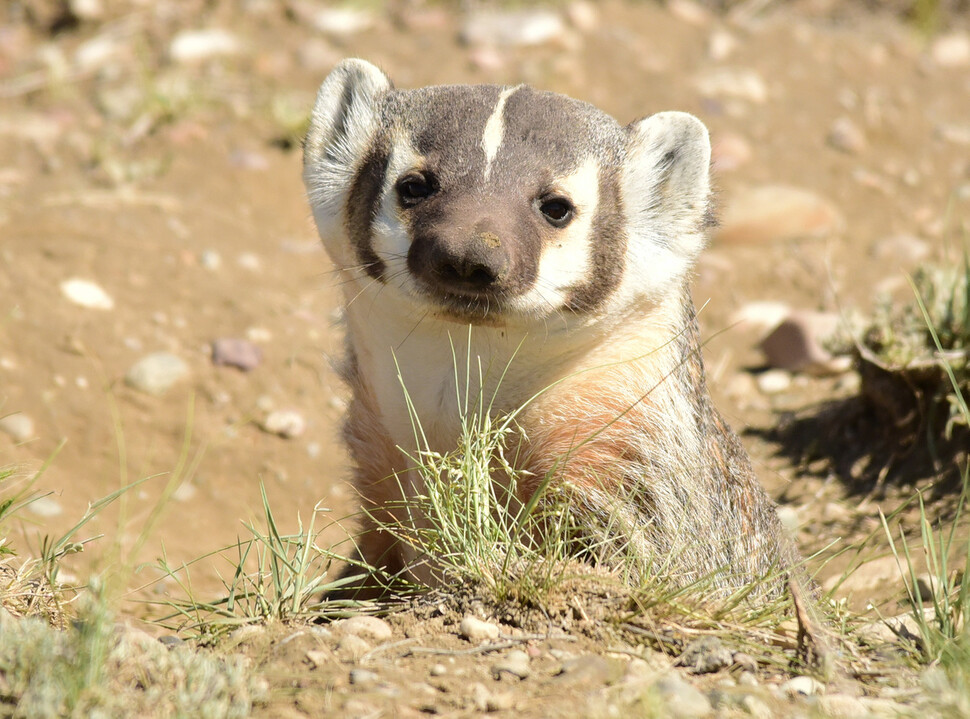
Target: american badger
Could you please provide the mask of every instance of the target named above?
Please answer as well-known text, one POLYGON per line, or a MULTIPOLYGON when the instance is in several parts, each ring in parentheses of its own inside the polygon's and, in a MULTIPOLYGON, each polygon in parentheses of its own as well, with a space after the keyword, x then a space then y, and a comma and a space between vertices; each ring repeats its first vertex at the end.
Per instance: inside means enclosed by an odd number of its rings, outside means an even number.
POLYGON ((662 112, 624 126, 589 104, 525 86, 444 86, 398 91, 377 67, 355 58, 341 62, 320 87, 305 144, 304 179, 320 236, 339 273, 346 302, 347 348, 345 376, 353 395, 344 427, 367 517, 357 545, 363 559, 389 576, 408 570, 413 552, 380 527, 423 490, 405 455, 422 450, 449 452, 457 447, 461 419, 454 364, 486 367, 477 390, 493 400, 492 412, 509 413, 533 398, 517 418, 522 431, 515 462, 526 478, 516 489, 525 498, 546 478, 568 489, 578 513, 621 516, 619 541, 643 550, 673 583, 683 584, 710 577, 718 591, 727 592, 798 561, 770 501, 758 483, 740 443, 712 405, 706 385, 688 279, 709 225, 709 136, 702 122, 687 113, 662 112), (410 412, 420 419, 427 446, 418 446, 410 412))

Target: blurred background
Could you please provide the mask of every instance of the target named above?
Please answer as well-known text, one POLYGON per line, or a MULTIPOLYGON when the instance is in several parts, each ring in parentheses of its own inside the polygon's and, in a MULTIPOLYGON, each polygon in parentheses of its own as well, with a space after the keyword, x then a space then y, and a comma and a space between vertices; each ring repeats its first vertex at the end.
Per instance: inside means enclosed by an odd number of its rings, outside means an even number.
MULTIPOLYGON (((175 565, 231 544, 262 511, 258 483, 263 482, 279 523, 290 530, 320 502, 335 520, 354 511, 338 425, 348 396, 331 367, 342 346, 337 285, 315 233, 301 183, 300 143, 316 89, 337 60, 357 55, 380 65, 400 88, 445 83, 530 84, 590 101, 625 123, 660 110, 682 109, 700 116, 712 131, 720 223, 697 269, 696 291, 715 399, 733 426, 760 429, 744 437, 766 487, 784 502, 783 515, 807 552, 838 536, 851 540, 877 527, 876 502, 894 502, 863 450, 843 472, 837 456, 814 466, 781 449, 772 429, 783 415, 858 391, 859 377, 823 339, 854 313, 870 314, 877 299, 911 295, 904 272, 925 261, 952 261, 970 234, 970 4, 964 0, 702 2, 698 0, 531 3, 269 0, 5 0, 0 8, 0 467, 6 467, 5 492, 35 481, 36 498, 4 532, 23 554, 37 553, 45 535, 58 536, 75 525, 93 501, 144 478, 77 534, 79 540, 102 536, 65 561, 63 578, 78 580, 118 562, 141 568, 129 584, 157 597, 175 589, 150 564, 164 552, 175 565), (805 340, 787 360, 758 345, 781 321, 793 318, 805 340)), ((197 591, 216 585, 219 562, 205 559, 192 570, 197 591)), ((897 571, 888 565, 853 575, 861 592, 897 571)), ((932 468, 896 471, 897 485, 910 488, 932 475, 932 468)), ((319 542, 337 541, 345 530, 333 525, 319 542)))

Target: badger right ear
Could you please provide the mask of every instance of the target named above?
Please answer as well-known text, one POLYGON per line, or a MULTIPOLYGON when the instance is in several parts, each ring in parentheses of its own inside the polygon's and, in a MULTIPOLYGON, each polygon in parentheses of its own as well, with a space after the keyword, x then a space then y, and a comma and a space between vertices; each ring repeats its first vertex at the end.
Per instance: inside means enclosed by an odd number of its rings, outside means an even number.
POLYGON ((379 129, 379 107, 382 97, 393 88, 386 75, 371 63, 358 59, 349 59, 341 62, 331 71, 319 90, 304 144, 304 182, 319 234, 332 258, 340 264, 350 264, 352 260, 348 244, 343 241, 344 215, 354 179, 379 129))
POLYGON ((312 113, 304 146, 304 165, 308 166, 321 160, 353 162, 360 157, 376 126, 376 110, 377 100, 393 87, 389 78, 373 64, 360 59, 347 59, 340 62, 331 72, 320 87, 312 113))

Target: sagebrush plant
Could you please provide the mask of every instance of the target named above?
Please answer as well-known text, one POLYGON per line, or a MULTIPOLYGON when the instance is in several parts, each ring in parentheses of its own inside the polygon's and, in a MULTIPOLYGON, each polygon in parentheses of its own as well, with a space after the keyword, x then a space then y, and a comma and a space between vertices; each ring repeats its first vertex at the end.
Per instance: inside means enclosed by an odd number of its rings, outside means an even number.
POLYGON ((959 426, 965 431, 969 425, 965 397, 970 395, 970 256, 965 252, 961 262, 950 265, 924 265, 914 272, 910 282, 916 298, 915 303, 896 304, 886 301, 877 307, 873 321, 863 333, 861 345, 870 358, 891 372, 904 378, 912 376, 908 383, 917 389, 923 414, 932 420, 937 413, 945 416, 942 437, 950 439, 959 426))
MULTIPOLYGON (((970 713, 970 535, 964 519, 970 498, 970 464, 963 468, 962 488, 953 517, 946 524, 929 519, 922 494, 918 494, 919 510, 919 542, 913 547, 902 528, 897 526, 898 539, 886 518, 880 513, 883 527, 901 574, 906 581, 907 598, 918 635, 918 642, 912 648, 923 663, 940 666, 941 672, 928 678, 940 702, 945 703, 948 712, 970 713), (919 557, 925 565, 930 579, 928 588, 915 580, 919 557)), ((961 267, 926 270, 917 273, 912 280, 916 309, 912 311, 922 319, 924 341, 936 352, 934 357, 946 382, 939 394, 946 396, 948 419, 943 431, 948 437, 956 425, 970 426, 970 409, 967 402, 970 379, 968 356, 970 352, 970 261, 965 253, 961 267)))
POLYGON ((222 580, 226 593, 212 600, 201 599, 191 585, 190 564, 172 566, 164 554, 157 562, 161 571, 178 585, 183 597, 162 602, 171 612, 156 621, 172 630, 190 632, 208 641, 239 626, 266 621, 279 620, 317 619, 335 616, 351 608, 362 609, 357 602, 327 600, 325 595, 373 571, 358 561, 342 555, 333 547, 320 548, 315 540, 323 530, 317 528, 317 519, 330 511, 318 505, 314 508, 306 525, 299 517, 297 532, 290 534, 281 533, 263 486, 260 482, 264 527, 259 529, 254 522, 243 522, 250 536, 230 546, 199 557, 192 564, 217 555, 225 560, 231 569, 231 576, 222 580), (360 567, 360 573, 336 578, 331 570, 342 562, 360 567))

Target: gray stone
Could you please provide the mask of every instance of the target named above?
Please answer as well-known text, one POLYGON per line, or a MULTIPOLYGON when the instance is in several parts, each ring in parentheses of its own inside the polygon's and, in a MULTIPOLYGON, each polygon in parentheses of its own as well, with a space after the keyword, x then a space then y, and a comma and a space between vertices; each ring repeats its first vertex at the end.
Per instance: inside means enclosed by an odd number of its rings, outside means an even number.
POLYGON ((692 719, 709 716, 714 711, 711 703, 705 694, 676 675, 672 673, 666 675, 657 681, 654 687, 658 694, 665 700, 667 715, 674 719, 692 719))
POLYGON ((367 669, 359 668, 350 670, 349 677, 350 684, 360 687, 367 687, 376 685, 379 681, 379 675, 375 672, 367 669))
POLYGON ((521 650, 512 650, 491 667, 492 676, 496 679, 501 679, 504 674, 508 674, 522 680, 528 678, 531 674, 530 659, 527 653, 521 650))
POLYGON ((0 431, 10 436, 15 442, 20 443, 25 442, 35 437, 35 425, 33 420, 27 415, 21 412, 17 412, 0 418, 0 431))
POLYGON ((762 185, 737 192, 730 198, 715 237, 718 242, 733 244, 755 244, 780 242, 789 240, 819 238, 839 233, 844 228, 844 219, 841 212, 829 201, 808 190, 782 185, 762 185))
POLYGON ((840 117, 834 121, 830 128, 826 139, 829 145, 835 149, 848 154, 858 154, 866 149, 867 141, 864 133, 849 117, 840 117))
POLYGON ((221 338, 213 341, 211 354, 213 365, 234 367, 245 372, 251 371, 260 365, 263 359, 262 349, 248 340, 237 338, 221 338))
POLYGON ((60 288, 63 295, 74 304, 88 309, 111 310, 114 306, 114 301, 101 287, 92 281, 79 278, 71 278, 61 283, 60 288))
POLYGON ((782 692, 792 697, 799 696, 814 696, 824 692, 824 685, 814 678, 807 676, 797 676, 783 683, 780 688, 782 692))
POLYGON ((733 664, 733 650, 725 646, 716 636, 706 636, 695 640, 688 645, 678 659, 677 664, 687 668, 691 673, 698 674, 714 673, 733 664))
POLYGON ((956 31, 938 36, 931 45, 930 54, 936 64, 944 68, 962 68, 970 66, 970 34, 960 31, 956 31))
POLYGON ((781 369, 771 369, 757 375, 757 385, 759 390, 764 394, 768 395, 777 394, 785 391, 791 386, 791 376, 789 372, 781 369))
POLYGON ((369 638, 379 641, 386 641, 392 638, 393 632, 389 624, 385 621, 377 617, 364 615, 349 618, 338 622, 333 625, 334 630, 344 635, 352 635, 369 638))
POLYGON ((41 496, 30 502, 27 507, 32 513, 45 518, 52 518, 63 514, 63 508, 60 503, 51 496, 41 496))
POLYGON ((302 414, 295 410, 285 409, 271 411, 261 425, 262 429, 268 433, 287 439, 291 439, 299 437, 305 433, 307 425, 306 420, 302 414))
POLYGON ((823 348, 822 343, 836 333, 840 320, 839 316, 833 313, 794 311, 759 343, 769 366, 794 372, 806 372, 818 375, 833 374, 838 367, 832 354, 823 348))
POLYGON ((165 393, 173 386, 187 377, 189 373, 189 368, 186 362, 176 355, 166 352, 159 352, 148 355, 137 362, 130 368, 125 377, 126 384, 139 391, 157 396, 165 393))
POLYGON ((760 74, 749 68, 715 68, 697 77, 694 83, 701 94, 711 98, 741 100, 756 104, 762 104, 768 99, 768 89, 760 74))
POLYGON ((459 635, 472 642, 480 642, 486 640, 496 640, 499 636, 499 627, 488 622, 483 621, 472 615, 466 615, 462 620, 459 626, 459 635))
POLYGON ((215 28, 200 30, 184 30, 176 34, 169 45, 169 55, 175 62, 184 63, 190 63, 203 61, 218 57, 238 54, 242 49, 242 44, 236 36, 227 30, 215 28))
POLYGON ((488 10, 473 11, 466 17, 461 30, 461 40, 471 45, 523 46, 542 45, 563 35, 565 28, 564 22, 558 13, 544 9, 529 9, 504 11, 488 10))

